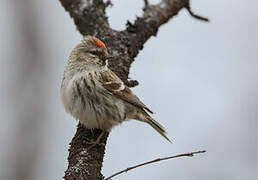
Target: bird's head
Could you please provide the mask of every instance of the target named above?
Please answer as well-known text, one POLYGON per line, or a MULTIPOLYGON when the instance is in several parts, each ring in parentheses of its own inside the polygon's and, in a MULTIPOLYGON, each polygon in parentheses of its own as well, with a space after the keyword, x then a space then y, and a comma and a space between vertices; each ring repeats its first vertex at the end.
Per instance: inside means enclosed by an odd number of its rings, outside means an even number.
POLYGON ((107 60, 112 58, 112 56, 110 56, 105 45, 102 41, 95 37, 91 36, 87 35, 89 36, 85 36, 80 44, 75 48, 77 52, 78 53, 79 53, 79 61, 84 59, 85 60, 89 62, 95 63, 106 64, 106 62, 107 60))

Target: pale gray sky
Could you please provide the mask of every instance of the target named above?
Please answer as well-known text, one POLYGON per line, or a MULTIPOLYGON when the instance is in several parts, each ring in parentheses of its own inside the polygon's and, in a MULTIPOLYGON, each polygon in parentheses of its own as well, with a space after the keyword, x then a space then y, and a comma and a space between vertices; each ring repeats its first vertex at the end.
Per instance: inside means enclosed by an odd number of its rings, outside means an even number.
MULTIPOLYGON (((115 178, 126 180, 133 179, 166 180, 175 179, 179 180, 256 179, 258 175, 258 140, 258 113, 257 109, 258 101, 258 58, 258 15, 257 10, 258 2, 253 0, 220 0, 214 1, 192 0, 193 11, 210 18, 211 23, 204 23, 191 18, 185 10, 181 11, 178 15, 168 23, 160 28, 158 36, 149 40, 132 65, 130 77, 139 81, 140 85, 132 89, 155 113, 154 117, 166 127, 169 135, 174 142, 171 146, 159 135, 146 125, 133 121, 123 124, 112 131, 108 140, 107 150, 104 163, 103 174, 107 176, 117 171, 132 165, 159 157, 181 153, 206 149, 208 153, 191 158, 185 158, 167 161, 132 171, 115 178)), ((2 121, 0 128, 0 179, 14 180, 13 172, 21 160, 34 163, 26 179, 41 180, 49 179, 53 180, 62 178, 67 167, 68 145, 75 133, 77 122, 65 112, 60 101, 59 90, 62 73, 71 49, 81 40, 81 35, 77 32, 72 20, 68 14, 57 0, 36 1, 30 0, 22 0, 30 6, 22 6, 21 2, 14 8, 16 1, 1 0, 0 13, 0 30, 1 38, 0 45, 1 71, 0 84, 0 113, 2 121), (28 152, 36 155, 37 159, 29 160, 28 152), (28 49, 24 42, 32 46, 28 49), (25 19, 20 15, 25 15, 25 19)), ((121 1, 113 0, 113 8, 108 9, 110 24, 117 29, 123 29, 127 19, 134 20, 136 15, 141 15, 142 0, 121 1)))

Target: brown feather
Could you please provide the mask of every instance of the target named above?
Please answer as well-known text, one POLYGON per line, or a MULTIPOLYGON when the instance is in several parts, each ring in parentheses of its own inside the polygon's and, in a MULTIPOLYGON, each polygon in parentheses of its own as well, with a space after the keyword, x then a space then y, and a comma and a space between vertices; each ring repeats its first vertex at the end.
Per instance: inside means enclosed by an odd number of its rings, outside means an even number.
POLYGON ((122 81, 118 76, 110 70, 106 70, 106 71, 101 72, 102 83, 103 87, 113 94, 117 96, 119 98, 133 105, 146 110, 150 113, 153 113, 145 104, 141 102, 139 98, 135 95, 133 93, 122 81), (123 87, 125 88, 122 88, 123 87))

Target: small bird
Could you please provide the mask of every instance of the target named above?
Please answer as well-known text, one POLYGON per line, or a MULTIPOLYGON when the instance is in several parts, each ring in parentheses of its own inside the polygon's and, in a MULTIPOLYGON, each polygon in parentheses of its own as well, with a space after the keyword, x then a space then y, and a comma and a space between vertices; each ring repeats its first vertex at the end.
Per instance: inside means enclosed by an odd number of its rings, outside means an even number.
POLYGON ((105 131, 110 132, 113 127, 127 120, 132 119, 147 123, 169 141, 170 141, 163 126, 151 117, 148 113, 153 113, 123 82, 117 75, 108 68, 108 60, 112 58, 108 52, 104 43, 95 37, 91 36, 85 36, 80 44, 77 45, 72 51, 69 57, 68 64, 65 68, 61 86, 61 99, 66 111, 71 114, 74 118, 79 120, 81 124, 90 129, 95 128, 102 129, 103 131, 97 139, 95 143, 99 142, 105 131))

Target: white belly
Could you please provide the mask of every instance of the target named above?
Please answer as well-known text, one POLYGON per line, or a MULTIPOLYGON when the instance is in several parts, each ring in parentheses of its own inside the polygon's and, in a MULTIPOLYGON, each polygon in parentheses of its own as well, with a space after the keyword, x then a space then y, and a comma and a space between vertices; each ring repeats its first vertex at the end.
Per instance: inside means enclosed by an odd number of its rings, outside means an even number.
POLYGON ((88 128, 97 128, 105 130, 110 131, 112 127, 120 123, 125 120, 126 115, 125 114, 125 106, 123 101, 115 97, 108 92, 101 86, 99 82, 94 82, 95 84, 94 89, 91 85, 91 79, 87 78, 87 73, 79 76, 74 77, 68 82, 66 87, 61 88, 61 95, 62 101, 67 112, 71 114, 75 119, 77 119, 88 128), (90 91, 86 86, 91 86, 92 88, 90 91))

